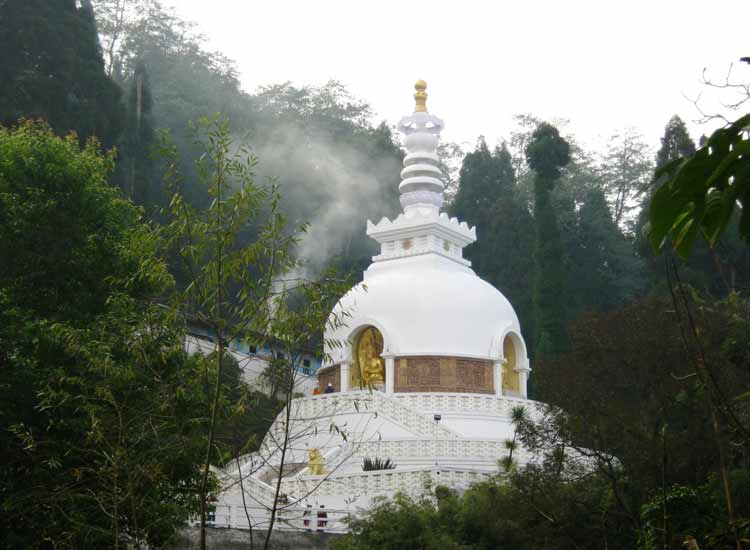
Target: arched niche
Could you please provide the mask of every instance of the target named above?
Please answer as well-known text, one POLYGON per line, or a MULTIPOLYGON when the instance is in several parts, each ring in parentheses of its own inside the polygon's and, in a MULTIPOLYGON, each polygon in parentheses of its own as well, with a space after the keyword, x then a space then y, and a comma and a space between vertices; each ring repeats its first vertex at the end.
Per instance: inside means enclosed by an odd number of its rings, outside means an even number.
POLYGON ((520 381, 520 377, 516 369, 522 366, 519 362, 523 360, 523 348, 517 336, 512 333, 508 333, 503 340, 503 356, 505 360, 502 369, 502 386, 503 394, 517 395, 521 395, 520 381))
POLYGON ((385 361, 382 356, 384 345, 383 335, 377 328, 371 325, 367 325, 358 331, 353 339, 352 350, 352 360, 350 374, 350 387, 366 387, 383 384, 385 380, 385 361))

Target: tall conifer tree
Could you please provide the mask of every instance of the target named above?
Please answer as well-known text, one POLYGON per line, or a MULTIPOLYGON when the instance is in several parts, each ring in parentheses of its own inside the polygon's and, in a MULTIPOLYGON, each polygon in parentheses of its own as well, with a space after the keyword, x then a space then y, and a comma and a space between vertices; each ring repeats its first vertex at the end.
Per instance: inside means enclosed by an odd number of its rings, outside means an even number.
POLYGON ((677 159, 689 156, 695 153, 696 149, 695 144, 689 135, 686 125, 678 115, 674 115, 669 121, 665 129, 664 135, 661 139, 661 147, 657 154, 657 168, 662 166, 667 163, 677 159))
POLYGON ((514 305, 524 326, 531 329, 533 320, 530 288, 528 284, 528 273, 533 270, 533 235, 528 229, 532 224, 530 212, 518 192, 511 156, 505 144, 491 152, 481 137, 474 152, 465 155, 460 172, 458 192, 450 209, 451 214, 477 228, 478 241, 466 248, 465 255, 478 275, 501 290, 514 305))
POLYGON ((633 250, 632 243, 620 230, 616 224, 602 188, 592 188, 585 193, 578 208, 576 219, 576 225, 568 239, 568 248, 566 252, 569 268, 567 293, 570 297, 568 319, 573 320, 584 311, 589 310, 605 311, 626 304, 638 295, 642 287, 642 265, 633 250))
POLYGON ((561 137, 557 128, 547 123, 541 123, 534 132, 526 149, 526 155, 529 166, 534 172, 534 214, 536 229, 534 304, 536 327, 536 354, 541 355, 553 355, 565 349, 567 342, 565 331, 565 307, 564 303, 565 275, 563 264, 563 253, 559 229, 551 198, 551 194, 560 176, 560 170, 570 161, 570 146, 566 140, 561 137))

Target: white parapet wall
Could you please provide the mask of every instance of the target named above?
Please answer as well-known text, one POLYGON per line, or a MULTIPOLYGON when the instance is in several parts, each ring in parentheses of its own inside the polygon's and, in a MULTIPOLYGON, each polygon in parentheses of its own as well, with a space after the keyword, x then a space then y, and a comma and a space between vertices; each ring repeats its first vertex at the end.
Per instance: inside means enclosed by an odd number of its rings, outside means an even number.
MULTIPOLYGON (((444 485, 459 491, 499 473, 498 461, 508 454, 505 441, 513 437, 512 411, 514 407, 524 406, 532 418, 541 413, 541 404, 520 398, 490 395, 458 394, 385 394, 379 391, 357 391, 293 399, 291 406, 291 421, 287 427, 285 410, 279 414, 258 452, 241 458, 239 467, 231 463, 225 470, 217 471, 223 490, 216 505, 215 523, 246 527, 249 521, 257 527, 268 521, 270 507, 277 500, 280 516, 279 529, 307 528, 322 508, 330 518, 327 531, 345 530, 343 518, 366 509, 375 497, 391 497, 399 492, 415 496, 428 495, 435 486, 444 485), (319 450, 324 462, 325 474, 313 475, 308 467, 309 449, 319 450), (396 468, 385 470, 363 471, 364 458, 390 459, 396 468), (278 475, 282 448, 284 452, 284 473, 279 484, 278 475)), ((518 464, 532 463, 536 458, 521 447, 513 453, 518 464)))

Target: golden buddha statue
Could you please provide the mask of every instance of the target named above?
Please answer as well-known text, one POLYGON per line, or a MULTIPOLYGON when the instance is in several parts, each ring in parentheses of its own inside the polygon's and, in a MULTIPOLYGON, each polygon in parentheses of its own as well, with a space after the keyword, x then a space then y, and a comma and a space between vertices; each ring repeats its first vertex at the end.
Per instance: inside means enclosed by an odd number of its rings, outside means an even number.
POLYGON ((325 461, 319 449, 315 448, 310 448, 312 449, 308 449, 308 473, 311 475, 324 475, 328 473, 325 467, 325 461))
POLYGON ((364 384, 371 385, 384 382, 384 378, 385 363, 381 356, 383 349, 383 339, 378 330, 373 327, 369 327, 363 331, 358 340, 357 351, 357 361, 364 384))

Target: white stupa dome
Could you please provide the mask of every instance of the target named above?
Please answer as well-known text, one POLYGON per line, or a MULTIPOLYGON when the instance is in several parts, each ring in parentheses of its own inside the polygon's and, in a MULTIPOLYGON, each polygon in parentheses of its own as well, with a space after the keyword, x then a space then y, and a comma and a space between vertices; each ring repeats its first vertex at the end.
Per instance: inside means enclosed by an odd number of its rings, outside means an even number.
MULTIPOLYGON (((503 339, 509 332, 520 336, 519 320, 512 306, 502 293, 476 275, 469 267, 435 254, 424 254, 394 261, 376 262, 366 271, 364 281, 357 285, 340 300, 333 313, 345 324, 328 332, 326 338, 341 342, 350 341, 361 327, 374 326, 383 334, 384 354, 453 356, 495 360, 501 356, 503 339)), ((328 350, 332 362, 344 360, 348 346, 328 350)))

